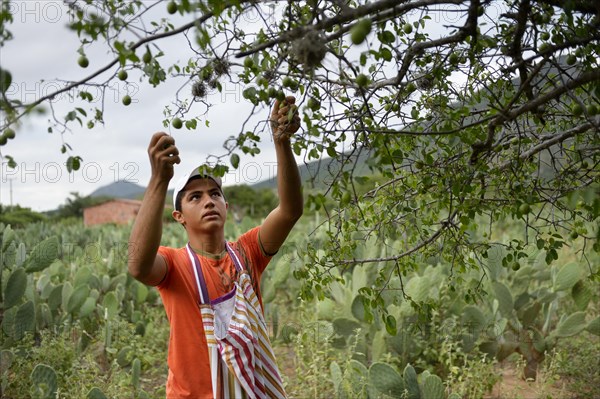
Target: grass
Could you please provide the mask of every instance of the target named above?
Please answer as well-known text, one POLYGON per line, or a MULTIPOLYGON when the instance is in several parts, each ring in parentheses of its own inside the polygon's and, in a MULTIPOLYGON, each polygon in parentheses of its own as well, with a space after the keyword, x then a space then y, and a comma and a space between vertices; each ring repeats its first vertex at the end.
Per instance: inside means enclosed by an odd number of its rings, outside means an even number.
POLYGON ((584 399, 595 399, 600 398, 600 337, 587 333, 583 333, 574 337, 568 339, 560 340, 557 346, 557 352, 561 355, 556 364, 556 371, 562 379, 566 379, 569 392, 573 394, 573 397, 584 399))

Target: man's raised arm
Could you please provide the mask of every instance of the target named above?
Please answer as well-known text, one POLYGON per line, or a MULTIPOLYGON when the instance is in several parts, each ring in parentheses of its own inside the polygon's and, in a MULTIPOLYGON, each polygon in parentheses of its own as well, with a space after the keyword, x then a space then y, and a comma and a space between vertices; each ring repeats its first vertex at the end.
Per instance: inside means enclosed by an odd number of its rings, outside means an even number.
POLYGON ((173 165, 180 162, 179 153, 174 144, 174 139, 165 133, 160 132, 152 136, 148 150, 151 166, 151 177, 143 199, 142 204, 134 222, 128 245, 128 272, 136 279, 147 285, 157 285, 164 277, 167 271, 167 266, 163 257, 157 254, 162 234, 162 221, 168 184, 173 176, 173 165))
POLYGON ((287 237, 289 233, 303 212, 303 199, 299 171, 291 148, 290 137, 300 128, 300 121, 295 102, 295 98, 290 96, 285 99, 283 103, 276 101, 271 115, 271 129, 272 127, 277 160, 277 181, 279 204, 267 217, 261 226, 260 235, 262 245, 267 254, 273 254, 277 252, 287 237))

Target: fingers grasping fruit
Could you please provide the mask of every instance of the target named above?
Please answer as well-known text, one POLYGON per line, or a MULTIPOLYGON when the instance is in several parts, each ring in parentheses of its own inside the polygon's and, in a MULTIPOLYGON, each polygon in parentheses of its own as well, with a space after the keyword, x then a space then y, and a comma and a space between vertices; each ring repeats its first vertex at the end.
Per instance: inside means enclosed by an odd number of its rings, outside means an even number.
POLYGON ((295 104, 295 99, 293 96, 289 96, 282 100, 276 99, 271 116, 271 126, 275 140, 287 139, 299 129, 300 125, 300 119, 297 106, 295 104))

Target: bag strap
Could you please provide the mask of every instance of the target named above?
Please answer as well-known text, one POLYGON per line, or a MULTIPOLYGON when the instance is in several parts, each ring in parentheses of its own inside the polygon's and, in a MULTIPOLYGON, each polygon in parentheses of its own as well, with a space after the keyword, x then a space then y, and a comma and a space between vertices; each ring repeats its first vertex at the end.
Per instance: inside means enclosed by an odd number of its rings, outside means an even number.
MULTIPOLYGON (((186 247, 196 282, 201 304, 209 304, 210 300, 205 278, 202 269, 200 261, 197 255, 193 250, 189 242, 186 247)), ((239 253, 236 248, 235 250, 229 243, 225 242, 226 249, 233 262, 239 274, 246 269, 239 253)))

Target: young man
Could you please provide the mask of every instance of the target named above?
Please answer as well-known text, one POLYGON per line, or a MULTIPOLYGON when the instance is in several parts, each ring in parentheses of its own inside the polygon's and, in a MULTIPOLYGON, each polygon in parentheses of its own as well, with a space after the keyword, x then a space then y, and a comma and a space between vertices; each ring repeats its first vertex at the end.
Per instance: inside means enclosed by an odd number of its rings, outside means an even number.
POLYGON ((269 341, 263 314, 259 288, 261 274, 271 258, 279 249, 304 210, 299 173, 290 145, 290 136, 298 130, 301 123, 292 97, 287 97, 282 104, 276 101, 271 116, 271 127, 276 151, 279 204, 265 219, 261 225, 245 233, 235 242, 225 242, 224 230, 228 204, 223 196, 220 179, 197 168, 185 174, 176 185, 173 196, 174 208, 173 217, 185 228, 189 241, 185 247, 176 249, 160 246, 162 231, 162 218, 168 185, 174 174, 174 164, 180 163, 179 152, 173 138, 165 133, 155 133, 151 139, 148 151, 152 169, 150 181, 130 236, 128 268, 130 274, 143 283, 159 289, 170 325, 167 390, 167 399, 194 398, 285 398, 285 392, 269 341))

